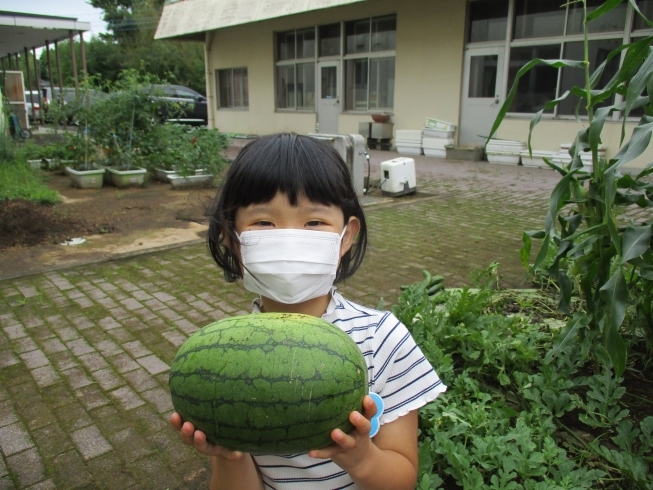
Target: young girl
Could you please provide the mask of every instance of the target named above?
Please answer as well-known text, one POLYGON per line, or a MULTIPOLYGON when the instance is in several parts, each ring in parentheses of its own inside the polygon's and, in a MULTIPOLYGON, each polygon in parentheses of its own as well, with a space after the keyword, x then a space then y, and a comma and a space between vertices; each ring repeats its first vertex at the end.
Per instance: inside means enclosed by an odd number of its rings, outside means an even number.
POLYGON ((333 446, 303 454, 276 456, 251 455, 210 444, 202 433, 173 413, 171 423, 185 442, 211 457, 212 469, 211 490, 328 489, 413 490, 416 483, 418 467, 418 409, 435 398, 446 389, 404 326, 391 313, 378 311, 349 302, 335 290, 334 283, 352 276, 361 263, 367 243, 367 229, 364 215, 352 185, 347 166, 334 149, 314 138, 292 134, 276 134, 258 139, 245 147, 232 164, 212 211, 208 242, 212 255, 230 282, 242 277, 246 289, 261 296, 252 304, 254 312, 288 312, 314 315, 339 326, 356 342, 364 355, 368 368, 369 390, 382 398, 384 409, 380 417, 380 430, 370 439, 371 421, 378 408, 371 396, 364 397, 363 413, 352 412, 349 419, 355 428, 349 435, 337 429, 332 432, 333 446))

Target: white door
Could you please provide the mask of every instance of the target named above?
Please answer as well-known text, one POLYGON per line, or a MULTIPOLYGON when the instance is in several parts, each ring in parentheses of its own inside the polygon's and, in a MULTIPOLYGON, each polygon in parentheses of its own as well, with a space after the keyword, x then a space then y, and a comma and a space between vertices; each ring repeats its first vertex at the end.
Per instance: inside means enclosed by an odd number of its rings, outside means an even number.
POLYGON ((319 94, 318 101, 318 116, 319 132, 327 134, 338 134, 338 119, 340 112, 340 96, 341 92, 340 81, 340 63, 337 61, 319 62, 318 67, 319 94))
POLYGON ((459 139, 461 144, 484 144, 502 104, 502 95, 505 48, 493 48, 471 49, 466 51, 465 58, 459 139))

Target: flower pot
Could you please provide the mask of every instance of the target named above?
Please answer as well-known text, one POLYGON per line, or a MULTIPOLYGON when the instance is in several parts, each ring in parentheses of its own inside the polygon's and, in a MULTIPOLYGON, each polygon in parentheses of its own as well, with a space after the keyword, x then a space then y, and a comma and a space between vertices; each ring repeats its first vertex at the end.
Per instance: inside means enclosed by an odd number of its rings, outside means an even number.
POLYGON ((136 167, 129 170, 119 170, 116 168, 108 168, 107 171, 108 172, 113 185, 120 188, 136 186, 141 186, 144 184, 144 180, 147 170, 143 168, 136 167))
POLYGON ((112 185, 111 175, 108 170, 111 169, 118 169, 118 167, 116 166, 109 166, 96 163, 93 163, 93 166, 98 169, 102 169, 105 170, 104 177, 104 184, 107 185, 112 185))
POLYGON ((387 114, 383 113, 381 114, 372 114, 371 116, 374 122, 379 123, 385 123, 389 120, 390 116, 387 114))
POLYGON ((176 170, 168 170, 164 169, 154 168, 154 173, 157 180, 164 183, 170 183, 169 176, 175 174, 176 170))
POLYGON ((213 187, 214 176, 211 174, 199 174, 187 176, 182 176, 175 174, 169 175, 169 180, 173 189, 177 189, 197 187, 213 187))
POLYGON ((27 162, 31 168, 36 170, 37 169, 48 168, 48 160, 44 158, 42 159, 28 160, 27 162))
POLYGON ((103 176, 106 170, 102 169, 82 170, 76 170, 71 167, 65 167, 65 171, 69 176, 74 187, 85 189, 86 188, 101 188, 103 184, 103 176))

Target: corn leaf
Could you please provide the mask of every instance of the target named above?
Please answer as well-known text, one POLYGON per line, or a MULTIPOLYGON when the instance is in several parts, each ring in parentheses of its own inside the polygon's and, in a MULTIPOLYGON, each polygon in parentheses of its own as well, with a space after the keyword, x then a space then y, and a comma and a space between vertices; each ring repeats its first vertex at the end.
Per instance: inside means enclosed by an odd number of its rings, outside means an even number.
POLYGON ((618 267, 614 274, 600 289, 601 296, 608 308, 609 314, 609 322, 604 326, 606 347, 617 376, 621 376, 625 370, 627 351, 627 346, 620 334, 619 329, 625 317, 626 305, 628 293, 627 284, 621 267, 618 267))
POLYGON ((623 236, 622 255, 622 259, 621 263, 624 264, 629 261, 644 254, 650 247, 651 238, 652 234, 651 230, 651 226, 640 226, 630 225, 624 232, 623 236))

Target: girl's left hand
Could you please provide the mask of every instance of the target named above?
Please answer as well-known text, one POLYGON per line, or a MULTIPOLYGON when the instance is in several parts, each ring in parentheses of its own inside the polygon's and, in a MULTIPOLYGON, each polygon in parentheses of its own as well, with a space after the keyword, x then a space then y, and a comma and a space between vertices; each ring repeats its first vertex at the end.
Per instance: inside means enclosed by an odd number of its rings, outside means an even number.
POLYGON ((308 453, 309 457, 320 459, 331 459, 339 466, 346 471, 349 472, 368 459, 368 455, 375 448, 369 436, 371 425, 370 421, 376 413, 377 409, 375 402, 370 396, 365 396, 363 403, 363 411, 364 415, 356 411, 352 412, 349 417, 350 422, 354 425, 354 429, 349 435, 338 429, 332 430, 331 437, 335 444, 319 450, 313 450, 308 453))

